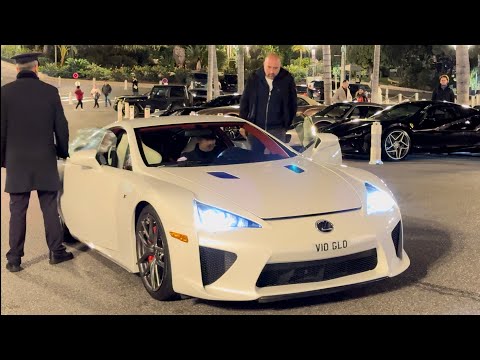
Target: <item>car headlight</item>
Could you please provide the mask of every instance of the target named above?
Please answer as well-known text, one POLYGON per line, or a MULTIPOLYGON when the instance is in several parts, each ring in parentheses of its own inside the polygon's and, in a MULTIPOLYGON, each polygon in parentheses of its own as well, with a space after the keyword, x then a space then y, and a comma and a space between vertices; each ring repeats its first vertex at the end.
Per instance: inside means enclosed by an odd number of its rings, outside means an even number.
POLYGON ((224 231, 231 230, 235 228, 261 228, 261 225, 238 215, 199 202, 195 200, 194 203, 194 215, 197 228, 212 232, 219 231, 224 231))
POLYGON ((368 183, 365 183, 367 194, 367 214, 369 215, 377 213, 386 212, 392 210, 396 204, 395 200, 393 199, 391 195, 384 191, 379 189, 376 187, 368 183))

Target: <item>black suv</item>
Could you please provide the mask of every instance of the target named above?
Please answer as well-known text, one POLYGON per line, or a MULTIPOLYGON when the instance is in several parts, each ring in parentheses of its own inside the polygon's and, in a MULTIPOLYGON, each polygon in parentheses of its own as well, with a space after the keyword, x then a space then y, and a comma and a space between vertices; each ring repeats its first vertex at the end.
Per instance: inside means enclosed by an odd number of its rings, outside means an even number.
POLYGON ((127 101, 130 105, 134 105, 134 118, 144 114, 144 110, 146 106, 150 106, 151 112, 152 113, 156 110, 165 110, 170 104, 173 107, 178 107, 191 106, 192 104, 191 97, 185 85, 155 85, 150 92, 142 95, 134 96, 129 95, 116 97, 113 106, 115 111, 117 110, 119 101, 127 101))

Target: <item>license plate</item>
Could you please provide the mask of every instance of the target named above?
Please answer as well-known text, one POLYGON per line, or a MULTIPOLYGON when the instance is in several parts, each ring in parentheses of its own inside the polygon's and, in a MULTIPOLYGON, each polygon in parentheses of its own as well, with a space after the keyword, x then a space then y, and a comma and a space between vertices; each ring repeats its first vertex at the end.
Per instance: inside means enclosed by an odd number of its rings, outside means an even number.
POLYGON ((316 252, 322 252, 333 251, 347 248, 348 247, 348 243, 347 239, 342 241, 338 241, 319 243, 315 244, 315 248, 316 252))

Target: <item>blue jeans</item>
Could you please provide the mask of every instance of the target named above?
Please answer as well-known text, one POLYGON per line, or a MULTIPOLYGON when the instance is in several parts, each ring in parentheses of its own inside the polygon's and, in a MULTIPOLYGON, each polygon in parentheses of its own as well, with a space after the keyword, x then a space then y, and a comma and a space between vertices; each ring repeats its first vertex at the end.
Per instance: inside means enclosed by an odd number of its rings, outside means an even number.
POLYGON ((110 105, 111 107, 111 100, 109 99, 109 95, 107 94, 106 96, 104 93, 105 99, 105 106, 108 106, 108 102, 110 105))

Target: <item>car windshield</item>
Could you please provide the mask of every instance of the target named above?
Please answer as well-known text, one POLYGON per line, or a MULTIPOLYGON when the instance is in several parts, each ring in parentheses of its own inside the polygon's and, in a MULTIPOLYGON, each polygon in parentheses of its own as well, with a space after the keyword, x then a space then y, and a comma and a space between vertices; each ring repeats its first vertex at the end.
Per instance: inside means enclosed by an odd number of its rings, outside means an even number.
POLYGON ((403 118, 407 117, 412 116, 425 107, 424 103, 418 104, 420 103, 402 103, 404 104, 399 104, 392 107, 387 107, 381 112, 377 114, 372 116, 371 118, 377 120, 384 120, 394 118, 403 118))
POLYGON ((323 110, 318 113, 318 116, 322 116, 336 119, 340 119, 343 118, 346 113, 351 109, 352 105, 343 103, 338 103, 329 106, 323 110))
POLYGON ((273 161, 297 156, 288 147, 274 139, 267 133, 245 122, 216 122, 214 123, 194 123, 145 127, 135 129, 140 152, 145 165, 152 167, 162 166, 169 167, 192 167, 240 164, 273 161), (151 156, 152 152, 156 152, 156 156, 151 156))

